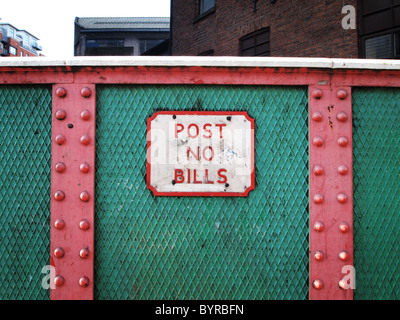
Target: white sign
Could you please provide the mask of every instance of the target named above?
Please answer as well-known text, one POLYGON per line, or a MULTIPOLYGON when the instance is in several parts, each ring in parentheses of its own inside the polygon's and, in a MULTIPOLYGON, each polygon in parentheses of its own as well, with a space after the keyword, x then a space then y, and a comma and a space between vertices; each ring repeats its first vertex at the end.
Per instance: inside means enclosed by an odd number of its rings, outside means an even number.
POLYGON ((254 120, 245 112, 199 112, 170 111, 156 113, 148 120, 147 185, 155 195, 166 196, 245 196, 254 188, 254 120))

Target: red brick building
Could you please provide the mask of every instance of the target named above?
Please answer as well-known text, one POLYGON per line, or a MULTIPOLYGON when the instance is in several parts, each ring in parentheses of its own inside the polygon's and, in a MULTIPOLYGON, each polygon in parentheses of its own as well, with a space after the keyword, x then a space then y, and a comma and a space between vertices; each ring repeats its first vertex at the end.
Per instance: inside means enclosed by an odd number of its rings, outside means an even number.
POLYGON ((400 58, 399 42, 400 26, 400 0, 349 0, 345 1, 327 0, 171 0, 171 55, 262 56, 353 58, 400 58))
POLYGON ((42 49, 41 45, 38 44, 39 39, 35 36, 25 30, 20 30, 10 24, 6 23, 0 23, 0 56, 23 57, 30 57, 41 56, 40 52, 42 49))

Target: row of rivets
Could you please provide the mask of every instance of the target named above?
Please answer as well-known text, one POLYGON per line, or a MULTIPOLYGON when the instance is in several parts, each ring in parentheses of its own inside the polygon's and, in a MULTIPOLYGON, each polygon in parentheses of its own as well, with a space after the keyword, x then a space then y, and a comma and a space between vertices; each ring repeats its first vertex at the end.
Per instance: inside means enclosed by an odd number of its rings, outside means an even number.
MULTIPOLYGON (((323 175, 324 171, 324 169, 323 167, 319 165, 315 165, 313 168, 313 173, 317 176, 323 175)), ((348 172, 348 168, 344 165, 340 165, 337 169, 338 173, 341 175, 346 175, 348 172)))
MULTIPOLYGON (((62 145, 65 144, 66 140, 66 137, 64 135, 60 134, 55 137, 55 141, 58 145, 62 145)), ((83 135, 80 139, 81 144, 86 145, 88 145, 89 144, 91 139, 90 138, 88 135, 83 135)))
MULTIPOLYGON (((319 290, 323 289, 324 285, 322 280, 318 279, 317 279, 313 281, 313 285, 314 289, 319 290)), ((338 284, 341 289, 346 289, 348 288, 348 284, 346 280, 344 279, 343 279, 339 281, 338 284)))
MULTIPOLYGON (((316 122, 321 122, 323 118, 323 117, 322 113, 317 111, 318 112, 314 112, 312 116, 312 120, 316 122)), ((336 117, 337 120, 341 122, 346 122, 348 118, 347 114, 344 112, 339 112, 336 117)))
MULTIPOLYGON (((88 230, 90 226, 90 223, 85 219, 84 219, 79 222, 79 228, 84 231, 88 230)), ((60 230, 64 229, 65 225, 65 221, 62 219, 57 219, 54 224, 55 228, 59 230, 60 230)))
MULTIPOLYGON (((337 142, 340 147, 347 147, 349 143, 348 137, 342 136, 338 138, 337 142)), ((315 232, 324 232, 324 224, 320 221, 315 221, 313 228, 315 232)), ((317 136, 313 138, 313 145, 317 147, 322 147, 324 144, 324 138, 317 136)), ((314 259, 318 262, 324 261, 325 255, 321 250, 317 250, 314 254, 314 259)), ((350 254, 345 250, 339 251, 338 258, 342 261, 346 261, 350 258, 350 254)), ((315 279, 312 284, 313 288, 319 290, 323 289, 324 285, 323 281, 320 279, 315 279)), ((345 112, 341 111, 336 115, 336 119, 340 122, 347 122, 348 116, 345 112)), ((316 176, 320 176, 324 174, 324 168, 320 165, 315 165, 313 168, 313 172, 316 176)), ((314 122, 320 122, 323 120, 323 116, 321 112, 315 111, 311 117, 314 122)), ((349 200, 345 193, 339 193, 336 198, 339 203, 344 204, 349 200)), ((318 204, 322 204, 324 200, 324 196, 318 192, 313 198, 314 203, 318 204)), ((341 89, 337 91, 337 97, 342 100, 347 98, 348 95, 346 90, 341 89)), ((346 234, 349 230, 349 226, 346 222, 342 222, 339 226, 339 231, 346 234)), ((346 165, 341 165, 336 169, 340 175, 345 175, 348 173, 348 169, 346 165)), ((312 91, 312 96, 316 99, 322 98, 323 94, 322 90, 316 89, 312 91)), ((340 280, 338 284, 340 288, 347 288, 347 282, 344 280, 340 280)))
MULTIPOLYGON (((322 222, 318 221, 317 220, 314 224, 314 227, 313 227, 316 232, 322 232, 324 229, 324 224, 322 222)), ((347 223, 343 222, 339 225, 339 228, 338 228, 341 233, 347 233, 349 230, 349 225, 347 223)))
MULTIPOLYGON (((322 137, 318 136, 317 136, 313 138, 313 144, 318 147, 322 147, 324 144, 324 140, 322 137)), ((349 142, 347 137, 341 136, 343 137, 339 137, 337 141, 338 145, 342 147, 346 147, 347 146, 349 142)))
MULTIPOLYGON (((55 168, 56 172, 61 173, 63 173, 66 169, 66 165, 62 162, 58 162, 55 166, 55 168)), ((80 165, 79 170, 83 173, 88 173, 90 168, 90 165, 87 163, 85 162, 80 165)))
MULTIPOLYGON (((56 258, 60 258, 64 257, 65 253, 64 249, 61 247, 59 247, 55 249, 53 253, 56 258)), ((82 248, 79 253, 79 256, 83 259, 84 259, 88 258, 89 254, 89 250, 86 248, 82 248)))
MULTIPOLYGON (((342 100, 343 100, 348 97, 347 91, 343 89, 339 89, 337 92, 337 97, 342 100)), ((313 90, 312 95, 315 99, 320 99, 323 95, 323 91, 317 88, 313 90)))
MULTIPOLYGON (((58 201, 61 201, 65 199, 65 193, 61 190, 57 190, 54 195, 54 199, 58 201)), ((80 200, 84 202, 88 202, 90 200, 90 196, 88 192, 87 191, 83 191, 82 193, 81 191, 80 197, 79 195, 80 200)))
MULTIPOLYGON (((339 259, 343 261, 347 261, 348 260, 350 256, 348 252, 344 250, 338 254, 339 259)), ((323 261, 324 257, 324 253, 321 251, 317 251, 314 255, 314 259, 319 262, 323 261)))
MULTIPOLYGON (((59 98, 63 98, 67 96, 67 91, 64 87, 60 87, 56 90, 56 94, 59 98)), ((91 88, 85 87, 81 89, 81 92, 80 92, 83 97, 88 98, 91 96, 92 93, 90 89, 91 88)))
MULTIPOLYGON (((58 109, 55 114, 55 118, 60 121, 66 119, 67 113, 64 109, 58 109)), ((87 276, 83 276, 77 281, 81 287, 88 287, 90 282, 89 278, 87 276)), ((90 224, 88 220, 84 219, 79 222, 79 228, 83 231, 90 229, 90 224)), ((62 162, 58 162, 55 166, 55 171, 62 174, 67 169, 65 164, 62 162)), ((61 230, 65 228, 65 221, 62 219, 57 219, 54 224, 55 229, 61 230)), ((57 258, 63 258, 65 254, 63 247, 59 247, 54 250, 54 256, 57 258)), ((55 200, 60 201, 65 200, 65 194, 62 190, 57 190, 54 195, 55 200)), ((80 163, 79 170, 83 173, 88 173, 90 169, 90 165, 86 162, 80 163)), ((82 248, 79 252, 79 257, 86 260, 89 256, 89 248, 82 248)), ((90 199, 90 194, 86 191, 82 191, 79 196, 80 200, 87 203, 90 199)), ((66 280, 61 275, 57 275, 54 280, 54 284, 57 286, 62 286, 66 280)), ((91 89, 85 87, 81 89, 81 97, 88 98, 92 95, 91 89)), ((80 118, 84 121, 88 121, 91 117, 91 113, 87 110, 83 110, 80 115, 80 118)), ((63 98, 67 96, 67 90, 61 87, 56 90, 56 94, 59 98, 63 98)), ((55 137, 55 143, 62 145, 66 143, 66 137, 61 134, 55 137)), ((91 141, 89 135, 83 135, 80 139, 80 143, 83 145, 89 145, 91 141)), ((71 124, 70 128, 72 128, 71 124)))
MULTIPOLYGON (((78 280, 78 284, 82 287, 88 287, 90 282, 89 278, 85 276, 83 276, 78 280)), ((65 282, 65 280, 63 276, 59 275, 57 275, 54 280, 54 284, 58 287, 62 286, 65 282)))
MULTIPOLYGON (((66 111, 62 109, 58 110, 57 110, 55 114, 56 119, 60 120, 64 120, 66 117, 66 111)), ((90 112, 87 110, 83 110, 80 115, 82 120, 87 121, 90 119, 90 112)))
MULTIPOLYGON (((322 204, 324 201, 324 196, 321 194, 315 194, 313 198, 314 203, 317 204, 322 204)), ((337 196, 337 200, 338 202, 343 204, 347 202, 348 198, 345 193, 339 193, 337 196)))

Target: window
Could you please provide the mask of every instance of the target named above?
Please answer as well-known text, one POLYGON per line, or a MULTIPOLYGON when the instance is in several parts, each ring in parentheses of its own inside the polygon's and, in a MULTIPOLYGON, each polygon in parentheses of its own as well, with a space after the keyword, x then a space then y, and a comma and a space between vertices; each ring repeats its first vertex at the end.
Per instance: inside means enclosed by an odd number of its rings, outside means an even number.
POLYGON ((400 29, 400 0, 383 0, 379 1, 373 0, 360 0, 361 24, 360 22, 361 53, 363 57, 373 59, 400 59, 400 45, 399 41, 400 29))
POLYGON ((124 47, 124 39, 94 39, 90 40, 86 40, 86 47, 92 48, 96 48, 98 47, 102 48, 113 47, 124 47))
POLYGON ((9 35, 11 38, 15 38, 15 30, 13 28, 9 28, 9 35))
POLYGON ((270 28, 264 28, 259 30, 258 30, 249 34, 245 36, 240 39, 240 56, 270 56, 270 28))
POLYGON ((11 55, 15 55, 16 57, 17 53, 17 49, 15 47, 11 46, 9 46, 9 52, 11 55))
POLYGON ((201 15, 214 8, 215 4, 215 1, 213 0, 200 0, 200 15, 201 15))
POLYGON ((199 54, 197 55, 200 56, 214 56, 214 50, 212 49, 210 50, 209 50, 202 52, 199 54))
POLYGON ((140 42, 140 54, 141 54, 147 51, 156 46, 164 41, 164 39, 141 39, 140 42))

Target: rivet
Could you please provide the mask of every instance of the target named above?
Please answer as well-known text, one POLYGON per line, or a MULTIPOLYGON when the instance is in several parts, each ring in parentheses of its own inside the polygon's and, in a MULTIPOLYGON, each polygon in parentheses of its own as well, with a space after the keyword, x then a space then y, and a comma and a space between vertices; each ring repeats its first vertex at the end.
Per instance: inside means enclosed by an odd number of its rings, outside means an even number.
POLYGON ((54 250, 54 255, 56 258, 60 258, 64 256, 65 253, 63 248, 59 247, 54 250))
POLYGON ((319 204, 323 203, 324 199, 323 195, 321 194, 315 194, 313 198, 314 203, 319 204))
POLYGON ((67 92, 65 88, 61 87, 59 87, 56 91, 56 95, 61 98, 65 97, 67 94, 67 92))
POLYGON ((89 221, 85 219, 84 219, 80 221, 79 224, 79 228, 84 231, 88 230, 90 226, 90 225, 89 221))
POLYGON ((322 281, 319 279, 315 280, 313 282, 313 287, 318 290, 321 290, 323 287, 324 286, 322 281))
POLYGON ((348 199, 346 195, 343 193, 341 193, 337 195, 337 198, 338 202, 342 203, 342 204, 346 203, 348 199))
POLYGON ((90 119, 90 115, 91 115, 89 111, 87 110, 83 110, 81 113, 81 119, 85 121, 89 120, 90 119))
POLYGON ((79 253, 79 256, 83 259, 84 259, 88 258, 89 252, 90 251, 86 248, 82 248, 79 253))
POLYGON ((340 260, 345 261, 347 261, 348 260, 350 256, 348 252, 343 250, 343 251, 340 252, 339 255, 340 260))
POLYGON ((348 232, 350 227, 349 226, 346 222, 342 222, 339 226, 339 228, 340 232, 344 233, 348 232))
POLYGON ((319 165, 315 165, 313 169, 314 174, 318 176, 322 175, 324 172, 324 171, 323 167, 319 165))
POLYGON ((55 138, 55 142, 59 145, 61 145, 65 143, 66 139, 64 135, 57 135, 55 138))
POLYGON ((324 259, 324 255, 322 251, 317 251, 314 255, 314 259, 319 262, 320 262, 324 259))
POLYGON ((59 190, 55 192, 54 196, 55 200, 60 201, 62 201, 65 197, 65 195, 63 191, 59 190))
POLYGON ((346 175, 348 173, 348 169, 347 166, 344 165, 340 165, 338 168, 338 173, 342 175, 346 175))
POLYGON ((56 119, 60 120, 64 120, 66 117, 66 111, 61 109, 59 110, 57 110, 55 114, 56 119))
POLYGON ((336 117, 338 121, 343 122, 347 121, 348 117, 346 113, 344 112, 339 112, 336 117))
POLYGON ((344 99, 348 96, 346 95, 348 95, 346 90, 342 89, 341 89, 337 91, 337 96, 338 98, 343 100, 344 99))
POLYGON ((83 173, 88 173, 90 169, 90 165, 87 163, 85 162, 81 164, 80 167, 80 171, 83 173))
POLYGON ((82 276, 79 280, 79 285, 82 287, 88 287, 90 282, 88 277, 84 276, 82 276))
POLYGON ((318 136, 317 136, 313 138, 313 144, 318 147, 321 147, 323 145, 324 141, 322 137, 318 136))
POLYGON ((339 138, 338 141, 339 146, 344 147, 348 145, 348 141, 349 142, 347 137, 343 137, 343 136, 339 138))
POLYGON ((320 99, 322 96, 322 90, 316 88, 316 89, 313 90, 312 95, 315 99, 320 99))
POLYGON ((315 222, 314 226, 314 230, 318 232, 322 232, 324 229, 324 224, 322 222, 316 221, 318 222, 315 222))
POLYGON ((58 219, 54 222, 54 226, 55 228, 60 230, 64 228, 65 227, 65 223, 63 219, 58 219))
POLYGON ((59 275, 54 278, 54 282, 55 286, 59 286, 58 287, 63 285, 65 281, 63 277, 60 275, 59 275))
POLYGON ((338 282, 340 283, 338 283, 340 288, 346 290, 349 288, 349 285, 345 279, 343 279, 338 282))
POLYGON ((80 200, 84 202, 88 202, 90 198, 90 196, 88 192, 87 191, 83 191, 80 195, 80 200))
POLYGON ((55 165, 55 170, 56 172, 61 173, 65 171, 66 167, 66 165, 64 163, 60 162, 55 165))
POLYGON ((80 140, 81 144, 86 145, 88 145, 90 142, 90 137, 87 135, 83 135, 80 140))
POLYGON ((91 93, 91 89, 87 87, 85 87, 81 89, 81 95, 86 98, 90 97, 92 92, 91 93))
POLYGON ((321 113, 319 112, 314 112, 312 115, 312 120, 316 122, 320 122, 321 121, 323 117, 321 113))

